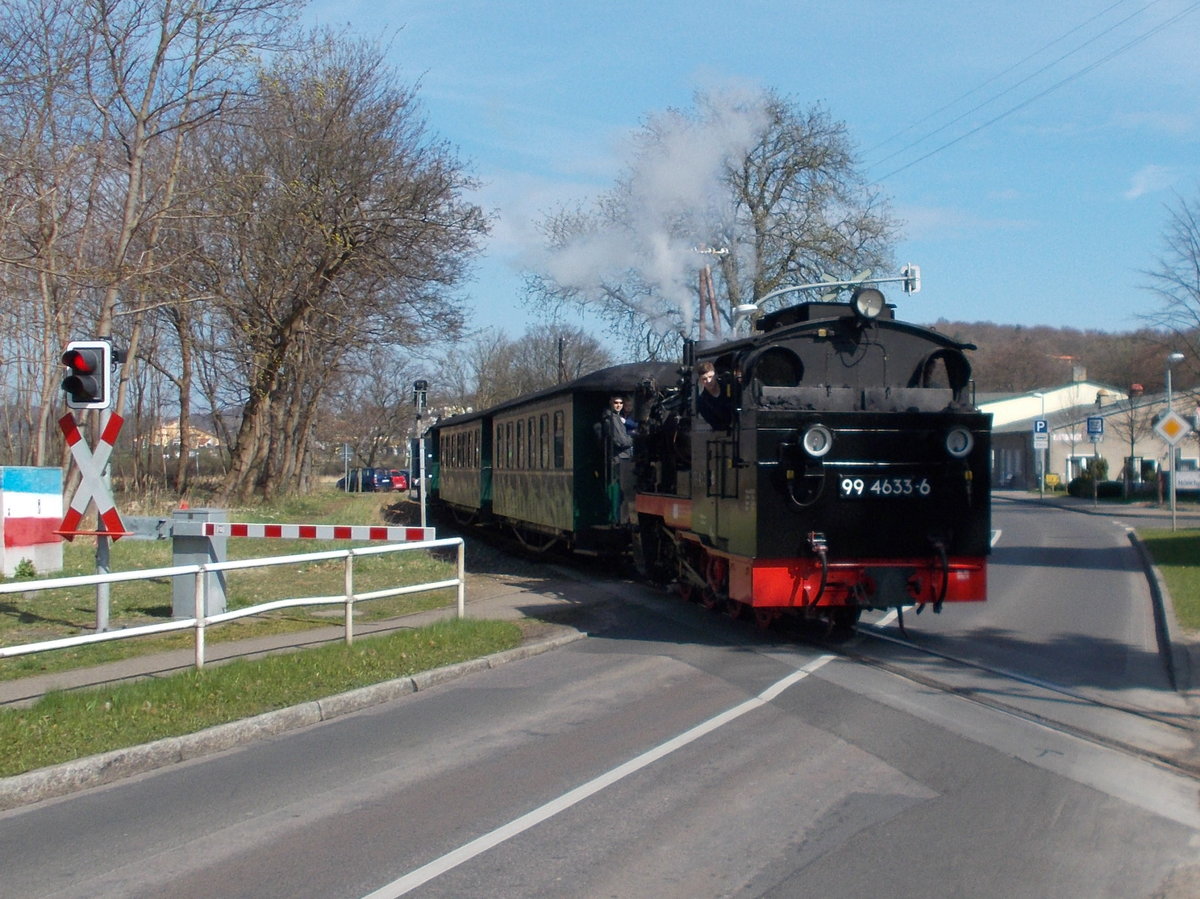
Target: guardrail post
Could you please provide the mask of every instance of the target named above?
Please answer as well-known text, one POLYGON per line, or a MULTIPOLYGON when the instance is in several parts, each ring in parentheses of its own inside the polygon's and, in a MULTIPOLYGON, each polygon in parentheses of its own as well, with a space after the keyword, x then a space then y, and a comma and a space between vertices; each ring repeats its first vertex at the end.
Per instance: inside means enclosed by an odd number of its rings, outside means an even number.
POLYGON ((457 617, 462 620, 465 616, 465 543, 460 539, 457 546, 457 577, 458 581, 457 592, 457 617))
POLYGON ((353 568, 354 556, 352 552, 346 556, 344 572, 345 602, 344 610, 345 642, 348 646, 353 644, 353 621, 354 601, 353 578, 353 568))
POLYGON ((205 627, 206 623, 205 612, 205 589, 207 581, 206 572, 202 569, 194 575, 193 586, 193 603, 195 622, 195 669, 200 670, 204 667, 205 657, 205 627))
MULTIPOLYGON (((211 522, 224 523, 228 521, 227 510, 210 508, 172 510, 172 542, 174 566, 201 565, 227 561, 227 537, 180 534, 176 525, 186 522, 201 525, 211 522)), ((206 598, 206 608, 203 614, 212 615, 226 612, 226 589, 224 571, 215 571, 207 573, 206 598)), ((173 581, 172 596, 172 613, 175 618, 190 618, 193 592, 186 578, 177 578, 173 581)))

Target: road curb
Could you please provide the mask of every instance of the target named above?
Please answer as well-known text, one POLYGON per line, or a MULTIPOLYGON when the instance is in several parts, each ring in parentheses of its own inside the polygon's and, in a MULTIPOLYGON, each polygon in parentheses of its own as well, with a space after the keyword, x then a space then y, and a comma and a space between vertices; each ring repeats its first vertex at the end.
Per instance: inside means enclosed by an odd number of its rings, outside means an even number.
MULTIPOLYGON (((1138 536, 1133 526, 1123 523, 1128 537, 1139 557, 1151 595, 1152 609, 1159 652, 1166 667, 1172 688, 1192 705, 1200 709, 1200 691, 1195 680, 1200 674, 1200 641, 1185 634, 1180 629, 1168 588, 1148 549, 1138 536)), ((1043 499, 1039 497, 1005 496, 1008 500, 1019 503, 1035 504, 1068 512, 1091 515, 1103 515, 1117 519, 1122 518, 1122 510, 1107 506, 1091 507, 1043 499)))
POLYGON ((571 631, 496 654, 408 676, 208 728, 198 732, 111 751, 0 779, 0 811, 51 799, 248 744, 283 733, 327 721, 474 673, 531 657, 586 638, 585 632, 571 631))
POLYGON ((1178 628, 1168 587, 1154 563, 1148 549, 1133 530, 1127 530, 1127 536, 1137 553, 1146 576, 1151 596, 1156 635, 1160 653, 1166 666, 1171 687, 1178 693, 1189 695, 1193 685, 1193 674, 1188 643, 1176 636, 1178 628))

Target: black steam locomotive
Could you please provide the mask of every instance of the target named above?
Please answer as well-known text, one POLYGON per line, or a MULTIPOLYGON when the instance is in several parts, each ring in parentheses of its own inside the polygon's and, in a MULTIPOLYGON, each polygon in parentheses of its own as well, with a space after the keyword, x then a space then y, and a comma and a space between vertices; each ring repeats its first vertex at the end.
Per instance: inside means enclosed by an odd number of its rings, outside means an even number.
POLYGON ((841 627, 852 627, 864 609, 932 606, 986 598, 986 560, 990 546, 990 417, 974 407, 966 351, 974 348, 931 330, 897 320, 879 288, 859 282, 849 302, 810 301, 756 317, 749 336, 687 346, 682 366, 653 363, 618 366, 484 410, 435 424, 432 503, 458 517, 509 529, 530 547, 601 553, 631 552, 641 570, 697 601, 767 623, 784 614, 821 618, 841 627), (635 425, 631 452, 606 442, 598 425, 614 394, 628 398, 635 425))

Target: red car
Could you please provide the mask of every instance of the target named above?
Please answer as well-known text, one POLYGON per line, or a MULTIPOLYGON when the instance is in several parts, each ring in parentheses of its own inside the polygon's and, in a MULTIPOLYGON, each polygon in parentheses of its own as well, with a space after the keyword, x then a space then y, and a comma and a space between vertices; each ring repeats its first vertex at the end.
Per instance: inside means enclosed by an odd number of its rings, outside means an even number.
POLYGON ((409 475, 408 471, 400 470, 390 470, 392 481, 392 489, 395 491, 406 491, 409 486, 409 475))

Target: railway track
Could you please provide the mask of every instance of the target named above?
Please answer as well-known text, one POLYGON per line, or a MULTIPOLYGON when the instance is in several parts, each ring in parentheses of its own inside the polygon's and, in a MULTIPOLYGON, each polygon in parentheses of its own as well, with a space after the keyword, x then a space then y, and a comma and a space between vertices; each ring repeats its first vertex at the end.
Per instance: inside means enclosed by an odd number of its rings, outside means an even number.
POLYGON ((1194 714, 1183 714, 1140 708, 1076 689, 920 645, 877 624, 860 623, 855 641, 826 646, 826 650, 928 688, 951 694, 977 704, 1165 768, 1188 777, 1200 779, 1200 724, 1194 714), (866 645, 881 644, 911 655, 907 660, 865 650, 866 645), (914 665, 913 653, 926 662, 914 665), (1049 714, 1046 710, 1057 710, 1060 714, 1049 714))

